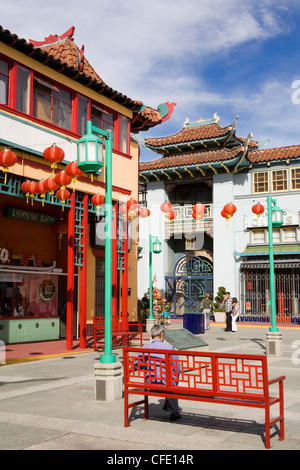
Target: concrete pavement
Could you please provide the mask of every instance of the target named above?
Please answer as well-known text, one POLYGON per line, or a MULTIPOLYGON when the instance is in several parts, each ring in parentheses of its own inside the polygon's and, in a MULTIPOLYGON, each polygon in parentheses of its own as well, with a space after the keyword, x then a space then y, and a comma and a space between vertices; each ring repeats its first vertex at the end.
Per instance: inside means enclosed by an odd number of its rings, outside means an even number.
MULTIPOLYGON (((181 401, 182 419, 171 423, 168 414, 162 410, 162 400, 150 397, 150 420, 143 421, 143 408, 132 409, 130 428, 123 428, 123 399, 108 403, 94 400, 94 363, 99 360, 99 353, 94 351, 80 354, 69 355, 36 361, 4 365, 0 367, 0 449, 57 450, 125 450, 134 452, 140 450, 155 452, 206 450, 264 450, 264 411, 259 409, 188 401, 181 401)), ((286 375, 284 386, 285 408, 285 440, 280 442, 275 434, 271 439, 272 450, 300 450, 300 327, 280 327, 283 337, 283 357, 268 357, 269 378, 286 375)), ((239 325, 237 333, 225 332, 223 326, 212 323, 211 328, 203 335, 199 335, 208 345, 209 351, 218 351, 257 354, 265 354, 267 326, 239 325)), ((114 350, 120 360, 122 360, 122 350, 114 350)), ((181 328, 178 323, 172 327, 181 328)))

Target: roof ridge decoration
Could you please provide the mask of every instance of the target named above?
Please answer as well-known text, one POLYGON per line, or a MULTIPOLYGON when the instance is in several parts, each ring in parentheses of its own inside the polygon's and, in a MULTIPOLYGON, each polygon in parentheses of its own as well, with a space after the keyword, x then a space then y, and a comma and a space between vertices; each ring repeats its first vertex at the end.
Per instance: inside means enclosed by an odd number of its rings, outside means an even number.
POLYGON ((35 41, 29 38, 29 42, 34 45, 32 46, 39 47, 47 46, 53 44, 54 44, 68 38, 68 39, 73 40, 74 33, 75 31, 75 26, 71 26, 65 33, 60 36, 56 35, 58 34, 53 35, 49 35, 49 36, 44 38, 44 41, 35 41))
POLYGON ((220 119, 216 112, 215 114, 214 112, 214 117, 210 119, 206 119, 200 118, 198 121, 190 122, 188 118, 186 118, 186 120, 183 124, 183 125, 185 128, 190 127, 195 127, 212 124, 216 123, 217 124, 219 123, 220 119))

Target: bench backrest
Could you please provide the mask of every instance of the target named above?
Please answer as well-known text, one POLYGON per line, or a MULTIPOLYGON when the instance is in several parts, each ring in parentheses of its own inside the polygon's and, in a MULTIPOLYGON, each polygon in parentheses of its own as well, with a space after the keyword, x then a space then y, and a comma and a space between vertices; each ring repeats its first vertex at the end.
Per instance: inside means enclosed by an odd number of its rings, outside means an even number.
MULTIPOLYGON (((117 315, 112 315, 112 332, 124 331, 128 331, 128 319, 124 317, 117 315)), ((105 317, 93 317, 93 321, 94 333, 97 335, 95 336, 100 335, 104 333, 105 327, 105 317)))
POLYGON ((230 354, 214 352, 210 352, 163 350, 125 347, 123 351, 124 383, 127 388, 149 389, 149 382, 152 389, 169 391, 180 394, 190 394, 252 399, 259 402, 268 396, 268 385, 267 360, 266 356, 255 355, 230 354))

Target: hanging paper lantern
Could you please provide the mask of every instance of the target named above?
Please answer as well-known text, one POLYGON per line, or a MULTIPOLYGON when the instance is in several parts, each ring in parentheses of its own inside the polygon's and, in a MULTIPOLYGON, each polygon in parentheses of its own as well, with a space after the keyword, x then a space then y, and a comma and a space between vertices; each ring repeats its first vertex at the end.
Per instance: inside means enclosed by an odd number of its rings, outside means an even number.
POLYGON ((198 220, 200 220, 204 218, 204 213, 197 213, 193 211, 192 214, 193 219, 198 220))
POLYGON ((252 211, 253 213, 257 215, 258 218, 264 211, 264 206, 259 203, 258 203, 254 205, 253 204, 252 211))
POLYGON ((61 250, 61 242, 63 235, 68 234, 68 226, 67 222, 62 221, 58 220, 52 224, 52 229, 58 234, 59 246, 59 250, 61 250))
POLYGON ((99 212, 100 206, 104 204, 105 202, 105 197, 103 195, 99 194, 96 194, 92 196, 91 200, 92 204, 96 206, 97 217, 98 215, 99 217, 99 212))
POLYGON ((65 171, 61 171, 55 175, 54 180, 58 185, 59 186, 63 189, 72 182, 72 179, 65 171))
POLYGON ((122 204, 119 208, 119 212, 124 215, 127 214, 127 204, 123 203, 125 204, 122 204))
POLYGON ((165 213, 165 217, 169 219, 171 223, 176 217, 176 212, 172 210, 168 211, 170 212, 165 213))
POLYGON ((57 164, 61 162, 64 158, 65 154, 63 150, 55 145, 54 143, 51 147, 46 148, 44 152, 43 151, 43 156, 45 160, 51 163, 51 167, 53 170, 53 177, 54 175, 54 169, 57 168, 57 164))
POLYGON ((131 199, 128 201, 127 202, 128 215, 132 220, 135 215, 136 215, 136 211, 138 210, 138 202, 136 200, 132 199, 131 199))
POLYGON ((235 213, 237 209, 235 205, 231 203, 229 203, 225 205, 223 209, 228 213, 230 217, 232 217, 234 213, 235 213))
POLYGON ((36 183, 36 192, 38 195, 39 193, 42 200, 42 204, 44 207, 44 202, 45 194, 49 191, 45 188, 44 183, 44 181, 41 181, 36 183))
POLYGON ((78 177, 82 176, 84 173, 78 166, 76 161, 73 161, 66 166, 65 170, 68 175, 72 178, 73 184, 73 191, 75 191, 75 182, 76 182, 78 177))
POLYGON ((66 200, 70 198, 70 192, 66 189, 64 188, 60 188, 56 193, 56 197, 61 200, 63 206, 62 207, 63 212, 64 210, 64 205, 66 201, 66 200))
POLYGON ((139 215, 143 218, 147 218, 150 214, 150 210, 149 209, 145 207, 141 207, 139 211, 139 215))
POLYGON ((7 178, 7 172, 9 171, 8 168, 14 165, 17 161, 17 157, 15 153, 8 149, 3 149, 0 153, 0 166, 4 167, 3 168, 3 171, 5 175, 4 183, 6 184, 7 178))
POLYGON ((28 184, 31 182, 28 181, 26 181, 22 183, 20 187, 22 191, 26 194, 27 201, 26 201, 28 204, 28 199, 30 195, 28 184))
POLYGON ((53 202, 53 198, 55 191, 59 189, 59 185, 57 184, 53 178, 47 178, 43 183, 46 190, 49 191, 49 195, 50 193, 52 204, 53 202))
POLYGON ((195 212, 197 214, 204 214, 206 210, 206 206, 201 203, 196 203, 193 207, 193 212, 195 212))
POLYGON ((226 218, 226 219, 230 218, 230 216, 224 209, 224 207, 221 212, 222 217, 226 218))
POLYGON ((160 208, 162 212, 166 213, 170 212, 173 208, 173 205, 169 202, 165 201, 165 202, 161 204, 160 208))
POLYGON ((31 203, 33 206, 33 200, 35 196, 36 192, 36 182, 30 181, 29 181, 27 186, 28 190, 31 199, 31 203))

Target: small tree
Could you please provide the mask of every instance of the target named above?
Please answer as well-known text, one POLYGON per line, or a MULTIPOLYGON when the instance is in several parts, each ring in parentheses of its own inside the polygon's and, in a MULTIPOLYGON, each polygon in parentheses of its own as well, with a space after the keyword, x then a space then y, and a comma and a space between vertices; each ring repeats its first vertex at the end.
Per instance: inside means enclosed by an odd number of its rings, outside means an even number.
POLYGON ((224 299, 226 292, 226 288, 222 286, 221 285, 218 289, 217 295, 216 295, 214 299, 215 301, 214 306, 214 310, 217 311, 224 311, 226 310, 220 307, 220 306, 224 299))

